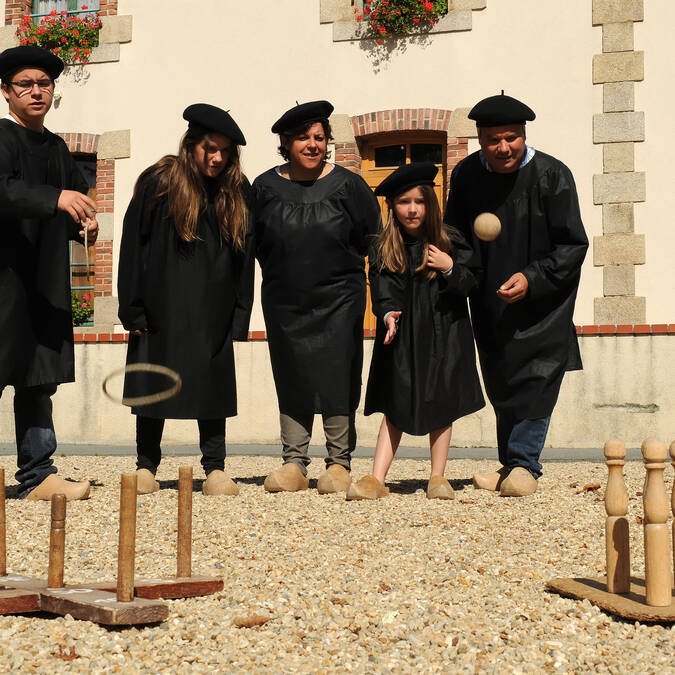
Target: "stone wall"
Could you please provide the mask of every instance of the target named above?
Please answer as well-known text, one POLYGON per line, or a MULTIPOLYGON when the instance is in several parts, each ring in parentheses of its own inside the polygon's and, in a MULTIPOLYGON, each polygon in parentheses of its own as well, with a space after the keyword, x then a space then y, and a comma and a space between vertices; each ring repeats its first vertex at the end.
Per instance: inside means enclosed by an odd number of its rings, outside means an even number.
POLYGON ((593 116, 593 142, 603 146, 603 173, 593 176, 593 203, 602 206, 603 234, 593 239, 593 264, 603 267, 603 296, 594 298, 594 320, 599 324, 644 323, 646 315, 646 297, 635 296, 635 266, 646 264, 646 236, 635 232, 634 203, 646 201, 646 174, 636 170, 634 144, 645 140, 645 112, 635 111, 635 83, 644 80, 644 52, 634 50, 634 23, 643 20, 643 0, 593 0, 592 24, 602 26, 602 53, 593 57, 593 83, 603 86, 603 112, 593 116))

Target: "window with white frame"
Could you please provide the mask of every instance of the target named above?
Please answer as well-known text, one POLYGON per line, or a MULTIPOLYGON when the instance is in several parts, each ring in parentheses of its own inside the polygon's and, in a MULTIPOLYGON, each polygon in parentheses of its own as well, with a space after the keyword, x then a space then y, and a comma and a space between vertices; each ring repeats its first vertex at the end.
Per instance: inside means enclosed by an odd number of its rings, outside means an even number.
POLYGON ((98 11, 100 6, 99 0, 33 0, 32 5, 32 16, 36 17, 40 17, 48 15, 53 11, 61 12, 66 11, 70 14, 77 14, 98 11))

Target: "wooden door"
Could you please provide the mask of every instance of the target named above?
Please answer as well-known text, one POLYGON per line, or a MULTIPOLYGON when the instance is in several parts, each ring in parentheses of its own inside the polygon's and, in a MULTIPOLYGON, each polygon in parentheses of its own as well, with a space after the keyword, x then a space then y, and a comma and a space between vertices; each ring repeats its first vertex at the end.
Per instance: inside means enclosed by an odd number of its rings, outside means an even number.
MULTIPOLYGON (((373 190, 390 174, 401 165, 414 162, 429 161, 434 163, 438 168, 434 189, 442 211, 445 191, 446 159, 445 147, 446 141, 445 135, 441 133, 420 131, 418 132, 395 132, 378 135, 373 141, 363 144, 361 148, 362 164, 362 177, 373 190)), ((374 331, 376 327, 376 318, 373 313, 369 287, 364 321, 364 331, 374 331)), ((382 213, 383 222, 387 221, 387 207, 384 197, 378 197, 382 213)))

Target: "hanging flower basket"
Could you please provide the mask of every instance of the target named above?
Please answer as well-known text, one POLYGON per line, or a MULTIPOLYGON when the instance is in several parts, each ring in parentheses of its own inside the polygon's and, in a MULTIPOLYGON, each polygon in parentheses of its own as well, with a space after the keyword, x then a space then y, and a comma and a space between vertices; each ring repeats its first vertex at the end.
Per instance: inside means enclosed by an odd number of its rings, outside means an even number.
POLYGON ((376 39, 378 44, 382 45, 384 39, 428 32, 448 10, 448 0, 364 0, 363 10, 355 9, 356 19, 364 24, 364 36, 376 39))
MULTIPOLYGON (((68 15, 67 11, 58 12, 54 10, 47 16, 40 19, 38 23, 34 22, 29 15, 24 16, 16 31, 16 35, 21 45, 31 45, 41 47, 50 51, 61 58, 67 64, 87 64, 93 48, 99 45, 99 31, 101 27, 101 21, 97 12, 84 15, 68 15)), ((84 4, 81 9, 89 9, 84 4)))

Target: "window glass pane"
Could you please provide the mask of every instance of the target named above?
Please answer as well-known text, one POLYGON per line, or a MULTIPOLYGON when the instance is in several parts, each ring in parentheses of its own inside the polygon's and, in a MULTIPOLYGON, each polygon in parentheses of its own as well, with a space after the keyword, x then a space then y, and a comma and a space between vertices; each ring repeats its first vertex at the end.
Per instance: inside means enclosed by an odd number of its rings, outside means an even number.
POLYGON ((83 6, 87 7, 87 11, 99 11, 100 0, 33 0, 32 5, 32 14, 48 14, 55 9, 58 13, 64 10, 69 11, 81 11, 83 6))
POLYGON ((411 144, 411 162, 431 162, 437 164, 442 164, 443 160, 441 144, 411 144))
POLYGON ((406 156, 405 145, 392 145, 375 148, 375 166, 380 167, 399 166, 405 163, 406 156))

